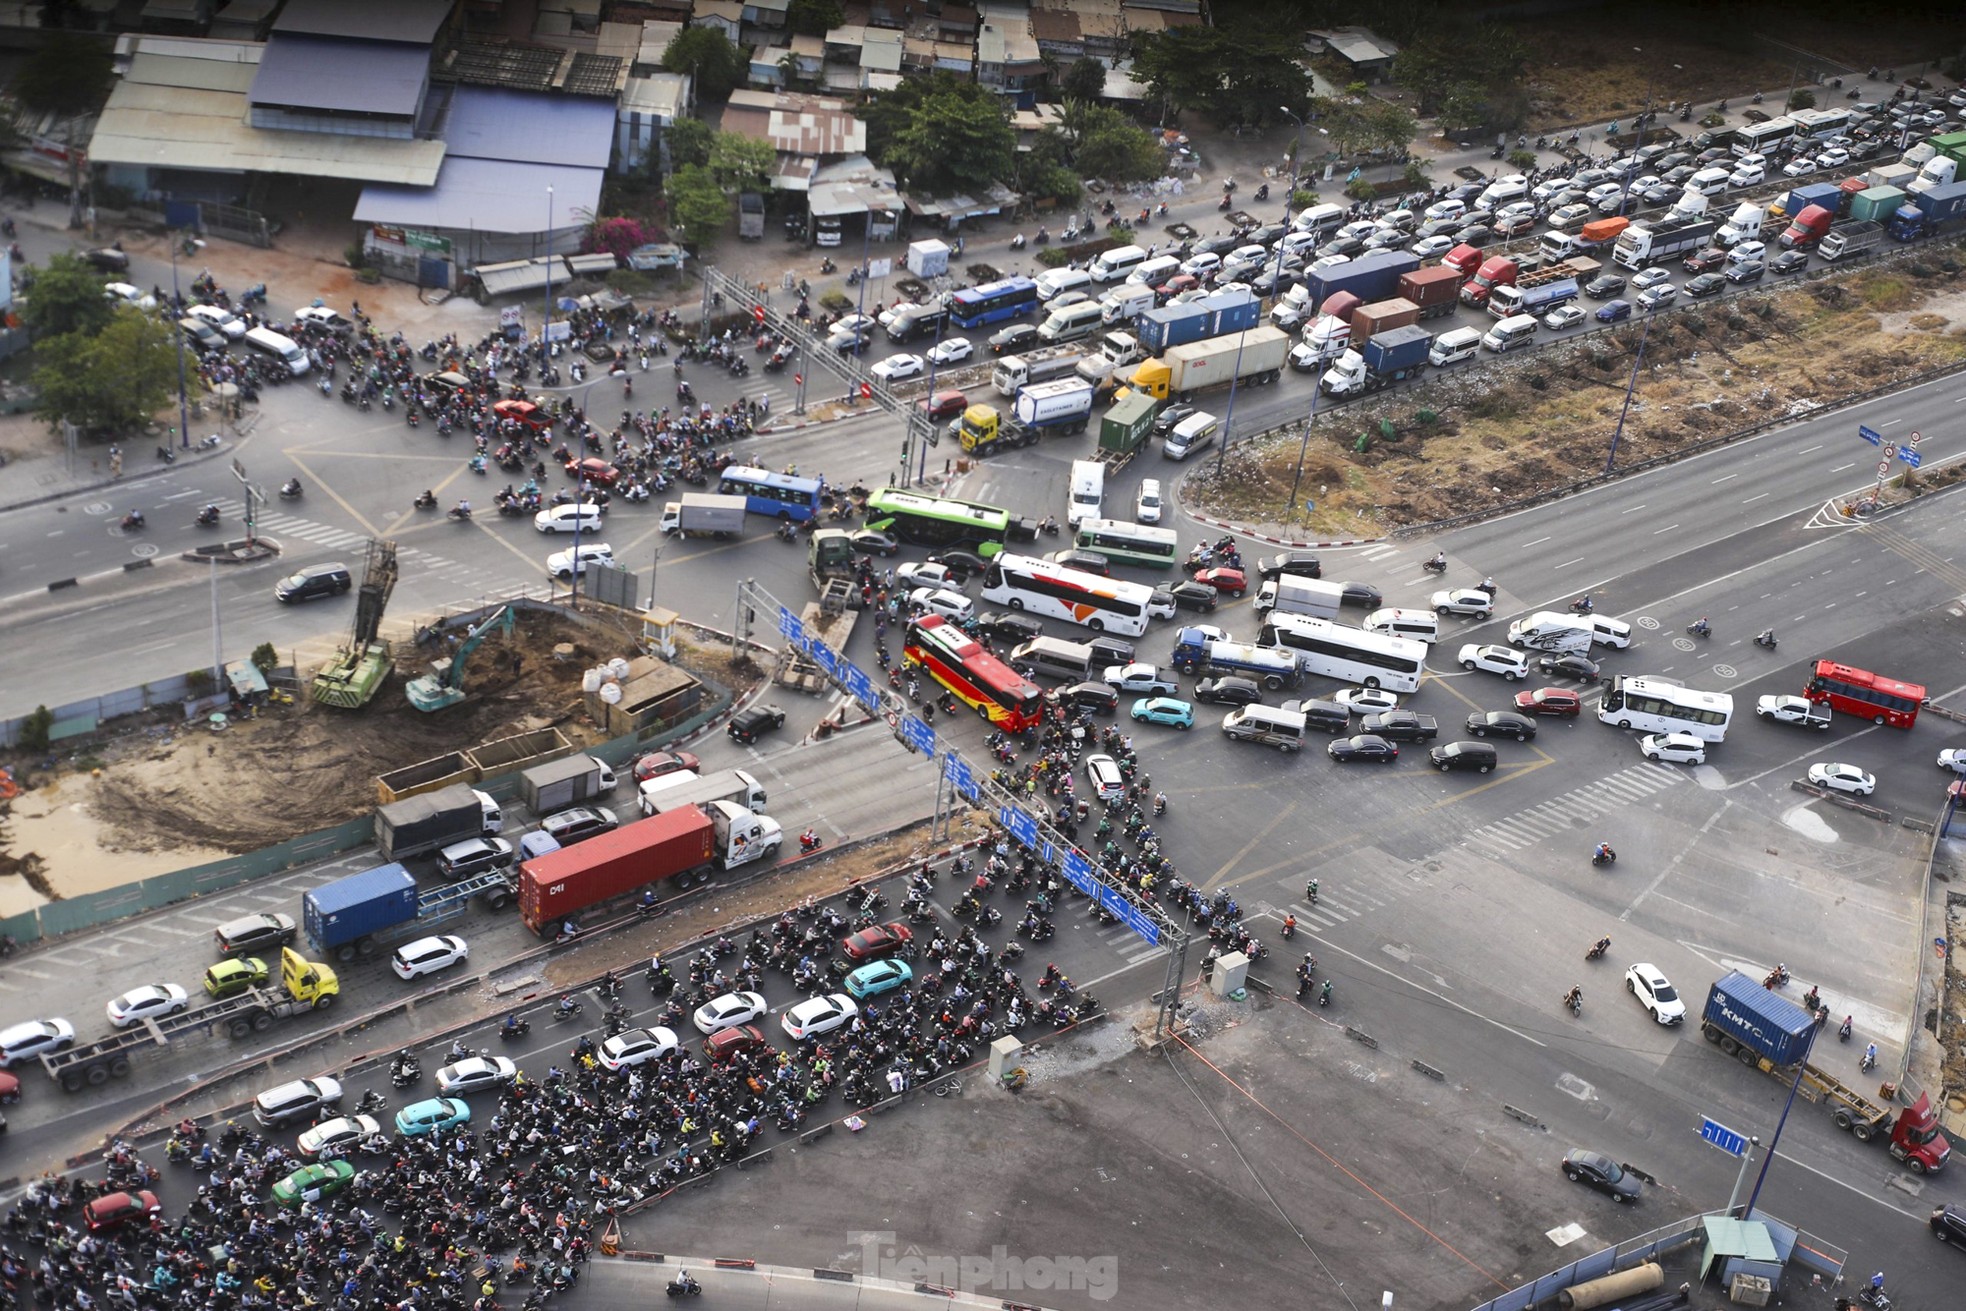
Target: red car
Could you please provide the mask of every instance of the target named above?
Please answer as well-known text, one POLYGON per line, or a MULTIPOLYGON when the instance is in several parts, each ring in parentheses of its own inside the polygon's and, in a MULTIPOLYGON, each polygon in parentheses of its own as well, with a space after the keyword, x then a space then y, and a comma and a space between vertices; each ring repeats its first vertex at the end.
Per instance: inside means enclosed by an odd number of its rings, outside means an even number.
POLYGON ((133 1221, 146 1221, 162 1212, 161 1204, 155 1194, 146 1189, 133 1193, 121 1191, 100 1196, 86 1204, 83 1214, 88 1231, 94 1232, 117 1228, 133 1221))
POLYGON ((21 1087, 19 1079, 10 1073, 0 1071, 0 1103, 11 1104, 20 1101, 21 1087))
POLYGON ((493 407, 494 416, 502 420, 511 420, 521 423, 537 432, 547 432, 553 427, 554 421, 551 415, 530 401, 508 399, 497 402, 493 407))
POLYGON ((1173 297, 1188 291, 1200 289, 1202 285, 1199 279, 1193 275, 1179 274, 1154 288, 1158 300, 1164 304, 1173 297))
POLYGON ((1581 712, 1581 697, 1577 692, 1553 688, 1544 688, 1531 691, 1522 691, 1515 695, 1515 706, 1518 711, 1528 714, 1546 716, 1577 717, 1581 712))
POLYGON ((915 405, 933 421, 961 414, 968 406, 966 395, 962 390, 951 389, 937 391, 933 396, 917 401, 915 405))
POLYGON ((1683 260, 1683 267, 1688 273, 1701 274, 1721 268, 1725 263, 1727 252, 1719 247, 1710 247, 1697 251, 1683 260))
POLYGON ((861 930, 843 939, 841 946, 847 958, 857 964, 895 954, 912 942, 912 931, 906 924, 896 921, 883 926, 879 925, 861 930))
POLYGON ((711 1035, 704 1042, 703 1049, 705 1057, 713 1063, 720 1063, 728 1060, 738 1054, 765 1046, 765 1037, 758 1027, 751 1025, 743 1025, 722 1029, 711 1035))
POLYGON ((1193 581, 1213 587, 1218 591, 1239 597, 1246 593, 1246 575, 1242 570, 1222 567, 1195 570, 1193 581))
POLYGON ((700 760, 693 753, 678 751, 658 751, 642 755, 633 766, 633 778, 639 783, 681 771, 700 771, 700 760))
POLYGON ((597 457, 588 457, 580 460, 566 462, 565 471, 571 477, 578 477, 592 484, 604 487, 612 487, 620 476, 620 470, 609 462, 597 457))

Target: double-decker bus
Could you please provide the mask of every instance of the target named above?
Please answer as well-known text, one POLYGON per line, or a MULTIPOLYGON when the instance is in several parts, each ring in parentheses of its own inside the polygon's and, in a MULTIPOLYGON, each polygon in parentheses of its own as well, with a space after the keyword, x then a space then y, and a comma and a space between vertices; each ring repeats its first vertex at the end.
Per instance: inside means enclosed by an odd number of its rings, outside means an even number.
POLYGON ((773 472, 762 468, 732 465, 722 471, 719 491, 725 494, 746 496, 748 511, 784 520, 803 522, 813 519, 820 511, 823 480, 773 472))
POLYGON ((990 505, 920 495, 889 487, 876 490, 867 498, 866 521, 869 528, 889 532, 907 543, 941 549, 961 547, 971 549, 986 557, 996 554, 1012 536, 1028 539, 1035 529, 1004 509, 990 505))
POLYGON ((1428 647, 1421 641, 1376 633, 1313 617, 1272 612, 1259 633, 1258 645, 1292 652, 1302 672, 1335 679, 1351 685, 1385 689, 1394 692, 1413 692, 1419 687, 1428 647))
POLYGON ((1804 689, 1804 696, 1813 703, 1829 705, 1836 713, 1868 719, 1875 724, 1907 729, 1913 726, 1928 692, 1924 686, 1906 683, 1832 661, 1823 660, 1816 663, 1812 677, 1804 689))
POLYGON ((950 302, 949 313, 951 321, 959 328, 970 329, 1022 316, 1037 309, 1039 301, 1035 282, 1025 277, 1017 276, 954 292, 950 302))
POLYGON ((1110 519, 1092 519, 1079 524, 1075 541, 1078 547, 1099 554, 1111 561, 1140 564, 1162 568, 1172 567, 1177 562, 1177 536, 1175 530, 1110 519))
POLYGON ((1602 722, 1647 733, 1686 733, 1708 742, 1722 742, 1733 715, 1733 700, 1730 694, 1702 692, 1654 677, 1617 676, 1610 680, 1596 712, 1602 722))
POLYGON ((1004 553, 993 559, 983 579, 982 599, 1037 615, 1062 619, 1096 630, 1134 637, 1144 632, 1150 617, 1172 618, 1174 609, 1171 596, 1157 600, 1152 587, 1106 578, 1039 559, 1004 553))
POLYGON ((932 615, 911 623, 905 638, 904 661, 925 670, 932 678, 994 725, 1008 732, 1020 732, 1043 721, 1042 691, 985 649, 946 618, 932 615))
POLYGON ((1793 119, 1785 116, 1770 119, 1766 122, 1746 124, 1737 130, 1731 145, 1731 153, 1738 158, 1757 153, 1765 153, 1796 138, 1801 126, 1793 119))

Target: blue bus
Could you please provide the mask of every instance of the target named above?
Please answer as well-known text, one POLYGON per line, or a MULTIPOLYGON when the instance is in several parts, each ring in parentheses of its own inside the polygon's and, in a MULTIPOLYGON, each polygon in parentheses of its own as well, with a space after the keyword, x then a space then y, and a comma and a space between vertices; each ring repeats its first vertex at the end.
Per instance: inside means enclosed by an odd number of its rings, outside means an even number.
POLYGON ((734 465, 722 470, 720 490, 723 494, 746 496, 748 511, 784 520, 806 522, 817 517, 821 506, 822 480, 775 472, 762 468, 734 465))
POLYGON ((1018 276, 955 292, 950 301, 950 318, 955 325, 964 329, 974 329, 988 324, 1018 317, 1036 311, 1039 303, 1035 281, 1018 276))

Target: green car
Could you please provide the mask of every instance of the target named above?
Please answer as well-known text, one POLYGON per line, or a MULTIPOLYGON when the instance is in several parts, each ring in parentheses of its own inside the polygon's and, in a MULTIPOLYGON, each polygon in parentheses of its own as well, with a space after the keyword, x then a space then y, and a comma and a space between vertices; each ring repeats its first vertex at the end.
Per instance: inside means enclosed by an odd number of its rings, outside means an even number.
POLYGON ((1188 702, 1171 697, 1159 696, 1135 701, 1131 708, 1131 717, 1136 720, 1172 726, 1182 729, 1190 729, 1193 723, 1193 708, 1188 702))
POLYGON ((264 984, 269 976, 268 967, 262 959, 254 957, 239 957, 218 962, 207 969, 204 976, 204 988, 214 999, 222 999, 264 984))
POLYGON ((338 1159, 310 1164, 295 1171, 272 1186, 272 1196, 276 1203, 288 1209, 297 1209, 305 1202, 321 1200, 344 1189, 355 1178, 356 1168, 346 1161, 338 1159))

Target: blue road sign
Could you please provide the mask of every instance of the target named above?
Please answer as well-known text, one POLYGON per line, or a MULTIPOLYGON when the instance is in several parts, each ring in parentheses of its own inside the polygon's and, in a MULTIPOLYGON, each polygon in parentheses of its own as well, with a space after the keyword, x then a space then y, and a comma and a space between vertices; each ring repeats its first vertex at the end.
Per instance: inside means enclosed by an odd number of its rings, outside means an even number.
POLYGON ((1092 885, 1091 863, 1080 853, 1074 850, 1067 853, 1062 863, 1062 872, 1069 883, 1075 888, 1083 892, 1088 892, 1092 885))
POLYGON ((803 644, 806 639, 804 626, 801 618, 782 605, 779 610, 778 627, 782 636, 795 643, 803 644))
POLYGON ((1700 1134, 1702 1139, 1731 1155, 1740 1156, 1744 1154, 1747 1148, 1748 1142, 1747 1137, 1709 1118, 1703 1118, 1700 1134))
POLYGON ((1906 447, 1900 449, 1898 453, 1900 459, 1911 469, 1917 469, 1921 467, 1921 456, 1916 449, 1906 447))
POLYGON ((1120 921, 1146 942, 1156 945, 1160 942, 1160 929, 1158 924, 1130 903, 1123 903, 1115 909, 1115 913, 1120 921))
POLYGON ((936 746, 935 732, 923 721, 914 715, 905 715, 900 718, 899 729, 903 742, 912 749, 932 757, 936 746))
POLYGON ((1012 837, 1027 848, 1035 846, 1037 839, 1037 825, 1032 816, 1018 806, 1006 804, 1000 807, 999 821, 1012 837))
POLYGON ((1858 431, 1861 438, 1874 446, 1880 445, 1882 440, 1881 433, 1861 424, 1858 431))
POLYGON ((978 799, 979 789, 973 774, 965 760, 951 752, 944 755, 944 773, 956 790, 972 802, 978 799))
POLYGON ((844 663, 840 671, 842 683, 849 695, 858 703, 871 710, 878 706, 878 692, 868 675, 856 665, 844 663))

